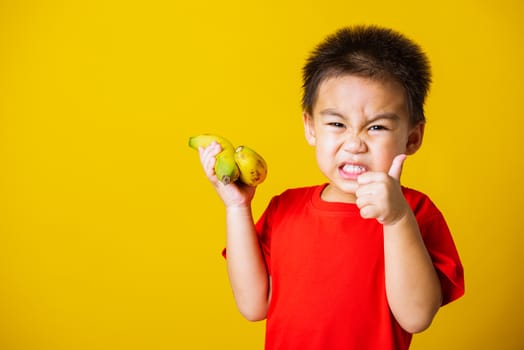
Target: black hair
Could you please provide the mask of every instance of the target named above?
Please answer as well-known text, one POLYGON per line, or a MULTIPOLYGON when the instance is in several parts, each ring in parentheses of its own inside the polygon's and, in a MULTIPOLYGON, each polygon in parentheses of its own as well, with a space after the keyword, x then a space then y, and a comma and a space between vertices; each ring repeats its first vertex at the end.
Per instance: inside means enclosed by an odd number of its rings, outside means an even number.
POLYGON ((319 85, 329 78, 346 74, 360 76, 378 80, 385 79, 392 79, 402 85, 406 93, 411 125, 425 121, 424 104, 431 81, 431 71, 429 61, 425 54, 418 45, 403 35, 391 29, 374 26, 360 26, 345 27, 330 35, 314 49, 303 68, 303 91, 302 108, 311 116, 316 99, 319 85))

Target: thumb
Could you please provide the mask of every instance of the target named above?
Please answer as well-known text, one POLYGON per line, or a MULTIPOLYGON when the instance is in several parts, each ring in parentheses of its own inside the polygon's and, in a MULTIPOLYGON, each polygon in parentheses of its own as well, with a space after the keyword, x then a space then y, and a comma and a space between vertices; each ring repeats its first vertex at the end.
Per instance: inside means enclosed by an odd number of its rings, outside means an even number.
POLYGON ((401 176, 403 164, 405 160, 408 157, 404 154, 399 154, 394 158, 388 174, 389 175, 399 181, 401 176))

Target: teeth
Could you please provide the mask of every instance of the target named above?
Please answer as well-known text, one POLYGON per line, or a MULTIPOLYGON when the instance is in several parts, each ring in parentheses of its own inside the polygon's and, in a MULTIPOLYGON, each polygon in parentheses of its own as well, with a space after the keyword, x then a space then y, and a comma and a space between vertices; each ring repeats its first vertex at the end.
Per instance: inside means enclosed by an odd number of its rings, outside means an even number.
POLYGON ((347 164, 343 166, 343 171, 347 173, 358 174, 359 174, 365 171, 365 168, 361 166, 355 165, 347 164))

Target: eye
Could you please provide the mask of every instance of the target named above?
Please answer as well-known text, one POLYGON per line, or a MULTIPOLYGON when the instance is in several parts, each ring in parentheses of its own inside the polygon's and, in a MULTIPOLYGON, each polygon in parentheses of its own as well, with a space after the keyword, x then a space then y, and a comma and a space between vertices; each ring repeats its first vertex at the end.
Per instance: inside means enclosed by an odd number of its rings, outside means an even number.
POLYGON ((371 126, 370 126, 368 130, 373 131, 377 131, 388 130, 388 128, 386 126, 382 125, 373 125, 371 126))
POLYGON ((327 123, 327 125, 337 128, 343 128, 346 126, 342 123, 338 122, 331 122, 327 123))

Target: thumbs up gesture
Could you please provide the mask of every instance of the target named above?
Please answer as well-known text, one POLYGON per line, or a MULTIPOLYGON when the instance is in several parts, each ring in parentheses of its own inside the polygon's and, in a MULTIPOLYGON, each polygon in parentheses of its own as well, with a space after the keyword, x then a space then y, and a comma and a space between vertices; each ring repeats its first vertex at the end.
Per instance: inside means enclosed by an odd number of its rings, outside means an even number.
POLYGON ((360 213, 363 218, 373 218, 378 220, 381 224, 388 225, 394 224, 403 217, 411 210, 404 197, 400 185, 400 180, 403 164, 406 158, 406 154, 400 154, 395 157, 387 174, 380 172, 367 172, 358 177, 358 188, 356 192, 356 205, 360 208, 360 213))

